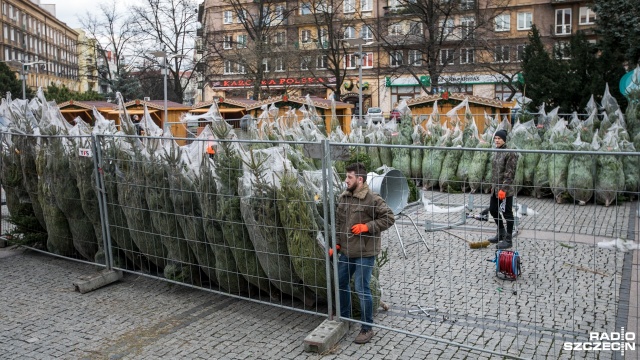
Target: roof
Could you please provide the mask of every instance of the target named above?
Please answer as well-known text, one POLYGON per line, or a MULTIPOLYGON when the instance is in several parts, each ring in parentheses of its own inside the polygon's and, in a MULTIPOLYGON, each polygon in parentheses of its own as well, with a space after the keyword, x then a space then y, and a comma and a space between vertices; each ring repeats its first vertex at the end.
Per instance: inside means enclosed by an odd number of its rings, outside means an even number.
MULTIPOLYGON (((134 106, 142 106, 146 104, 148 108, 164 110, 164 100, 151 100, 147 101, 138 99, 127 102, 123 105, 127 108, 134 106)), ((187 105, 182 104, 171 101, 167 101, 167 108, 171 110, 184 110, 186 111, 191 109, 191 107, 187 105)))
MULTIPOLYGON (((491 107, 500 108, 508 107, 508 105, 504 103, 500 100, 471 95, 460 93, 450 93, 448 99, 453 100, 463 101, 466 97, 470 104, 477 104, 491 107)), ((443 100, 441 93, 432 95, 423 96, 407 100, 407 104, 410 108, 413 105, 435 102, 437 100, 443 100)))
MULTIPOLYGON (((310 97, 312 103, 316 108, 327 109, 331 109, 331 100, 317 97, 310 97)), ((276 98, 270 98, 257 102, 252 106, 246 108, 249 110, 259 108, 264 105, 268 105, 285 101, 280 97, 276 98)), ((305 105, 307 104, 307 97, 290 97, 286 100, 289 102, 297 103, 305 105)), ((335 101, 336 107, 338 109, 352 108, 355 106, 353 104, 335 101)))
POLYGON ((88 109, 90 110, 94 107, 98 109, 109 108, 115 108, 116 104, 103 101, 81 101, 71 100, 62 103, 58 105, 60 109, 71 106, 88 109))
MULTIPOLYGON (((259 102, 258 101, 242 98, 224 98, 222 102, 219 102, 219 104, 228 104, 236 106, 243 108, 247 108, 259 102)), ((200 102, 194 105, 192 109, 196 109, 206 107, 210 107, 217 100, 213 99, 215 100, 211 100, 204 102, 200 102)))

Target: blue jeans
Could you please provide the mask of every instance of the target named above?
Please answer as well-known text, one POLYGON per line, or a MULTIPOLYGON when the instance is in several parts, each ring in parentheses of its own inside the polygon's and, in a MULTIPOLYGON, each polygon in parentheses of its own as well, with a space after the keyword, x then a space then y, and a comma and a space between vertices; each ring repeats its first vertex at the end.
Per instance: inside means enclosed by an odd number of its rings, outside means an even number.
MULTIPOLYGON (((373 300, 369 286, 375 261, 375 256, 367 257, 358 257, 350 258, 340 253, 338 265, 340 312, 341 317, 346 318, 351 318, 351 298, 350 279, 355 274, 354 283, 355 281, 355 290, 359 298, 361 310, 361 322, 368 324, 373 324, 373 300)), ((362 325, 362 330, 371 330, 371 325, 362 325)))

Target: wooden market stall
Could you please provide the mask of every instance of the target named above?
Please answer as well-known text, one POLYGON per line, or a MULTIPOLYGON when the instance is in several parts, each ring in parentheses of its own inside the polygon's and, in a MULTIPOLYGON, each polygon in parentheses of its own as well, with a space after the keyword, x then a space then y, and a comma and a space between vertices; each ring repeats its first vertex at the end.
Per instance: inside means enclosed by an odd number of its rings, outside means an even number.
MULTIPOLYGON (((423 124, 427 121, 433 110, 433 106, 436 101, 441 118, 441 122, 445 122, 448 118, 444 115, 467 98, 469 103, 469 109, 480 132, 484 131, 485 121, 484 114, 506 116, 510 121, 511 117, 511 109, 515 104, 515 102, 506 102, 496 99, 487 98, 459 93, 444 93, 438 94, 423 96, 407 100, 407 104, 411 110, 412 115, 417 118, 423 124)), ((464 117, 465 109, 463 108, 457 112, 461 120, 464 117)))
MULTIPOLYGON (((240 128, 240 118, 247 114, 247 107, 254 105, 258 101, 241 98, 219 98, 208 101, 195 104, 190 111, 193 114, 202 114, 208 112, 211 106, 215 102, 217 102, 219 112, 224 119, 235 128, 240 128)), ((198 126, 200 130, 206 123, 200 122, 198 126)))
MULTIPOLYGON (((254 105, 247 107, 248 112, 253 116, 257 118, 262 114, 262 107, 266 104, 269 108, 272 104, 279 109, 278 116, 285 115, 290 109, 295 109, 297 117, 302 118, 303 114, 299 109, 302 105, 306 106, 307 102, 306 97, 292 97, 284 96, 279 98, 270 98, 257 102, 254 105)), ((350 133, 350 124, 353 105, 345 102, 336 101, 336 115, 340 123, 342 130, 346 133, 350 133)), ((331 100, 317 97, 311 97, 312 104, 316 109, 318 115, 324 118, 326 129, 330 129, 331 115, 331 100)))
MULTIPOLYGON (((164 116, 164 100, 143 100, 135 99, 124 104, 125 107, 129 116, 137 115, 141 116, 144 112, 144 105, 146 105, 150 116, 154 123, 161 128, 163 128, 165 121, 164 116)), ((187 137, 186 127, 180 121, 181 117, 184 113, 189 112, 192 108, 189 106, 170 101, 167 101, 167 112, 168 118, 166 122, 169 126, 171 132, 174 137, 183 138, 187 137)), ((116 125, 119 126, 120 124, 119 116, 120 110, 115 108, 107 113, 116 117, 116 125)))
POLYGON ((94 108, 106 118, 110 120, 118 120, 118 114, 112 114, 111 112, 116 109, 116 104, 103 101, 81 101, 71 100, 62 103, 58 106, 63 116, 68 122, 72 123, 76 117, 80 117, 84 121, 92 125, 94 121, 93 108, 94 108))

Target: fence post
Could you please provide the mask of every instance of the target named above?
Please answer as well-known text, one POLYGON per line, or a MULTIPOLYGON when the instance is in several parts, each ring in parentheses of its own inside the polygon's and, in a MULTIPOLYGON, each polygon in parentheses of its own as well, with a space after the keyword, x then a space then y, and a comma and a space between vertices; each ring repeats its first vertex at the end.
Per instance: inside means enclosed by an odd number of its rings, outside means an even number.
POLYGON ((103 240, 103 244, 105 255, 105 264, 107 270, 112 270, 113 264, 113 257, 111 245, 111 241, 109 228, 106 192, 104 185, 104 179, 102 171, 102 165, 101 148, 98 144, 98 139, 96 135, 92 135, 92 143, 94 155, 93 159, 96 184, 97 195, 100 213, 101 225, 103 240))
POLYGON ((330 208, 333 202, 328 193, 332 186, 329 174, 331 170, 330 149, 329 141, 326 139, 321 140, 322 148, 322 171, 323 187, 322 191, 323 201, 323 212, 325 240, 325 250, 326 267, 325 267, 327 283, 327 289, 328 319, 333 321, 333 295, 331 287, 331 265, 328 249, 332 248, 332 236, 330 233, 328 218, 330 214, 330 208))
POLYGON ((328 234, 330 233, 331 246, 334 252, 333 270, 334 280, 335 278, 333 291, 335 308, 335 312, 340 320, 340 303, 338 283, 339 280, 338 275, 338 261, 339 255, 336 248, 337 240, 335 225, 336 223, 335 216, 336 218, 335 212, 336 208, 333 183, 333 172, 331 148, 329 140, 325 140, 326 166, 327 182, 324 183, 327 188, 328 208, 329 216, 327 221, 331 226, 328 234))

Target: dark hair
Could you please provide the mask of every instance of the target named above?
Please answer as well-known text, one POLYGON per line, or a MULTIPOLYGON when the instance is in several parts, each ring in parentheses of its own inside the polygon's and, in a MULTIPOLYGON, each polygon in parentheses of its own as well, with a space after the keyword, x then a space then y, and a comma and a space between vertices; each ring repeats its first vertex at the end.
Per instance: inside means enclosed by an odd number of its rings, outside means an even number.
POLYGON ((354 172, 356 176, 357 177, 361 177, 363 178, 363 182, 366 182, 367 178, 367 172, 365 167, 363 163, 357 162, 349 165, 345 168, 346 172, 354 172))

